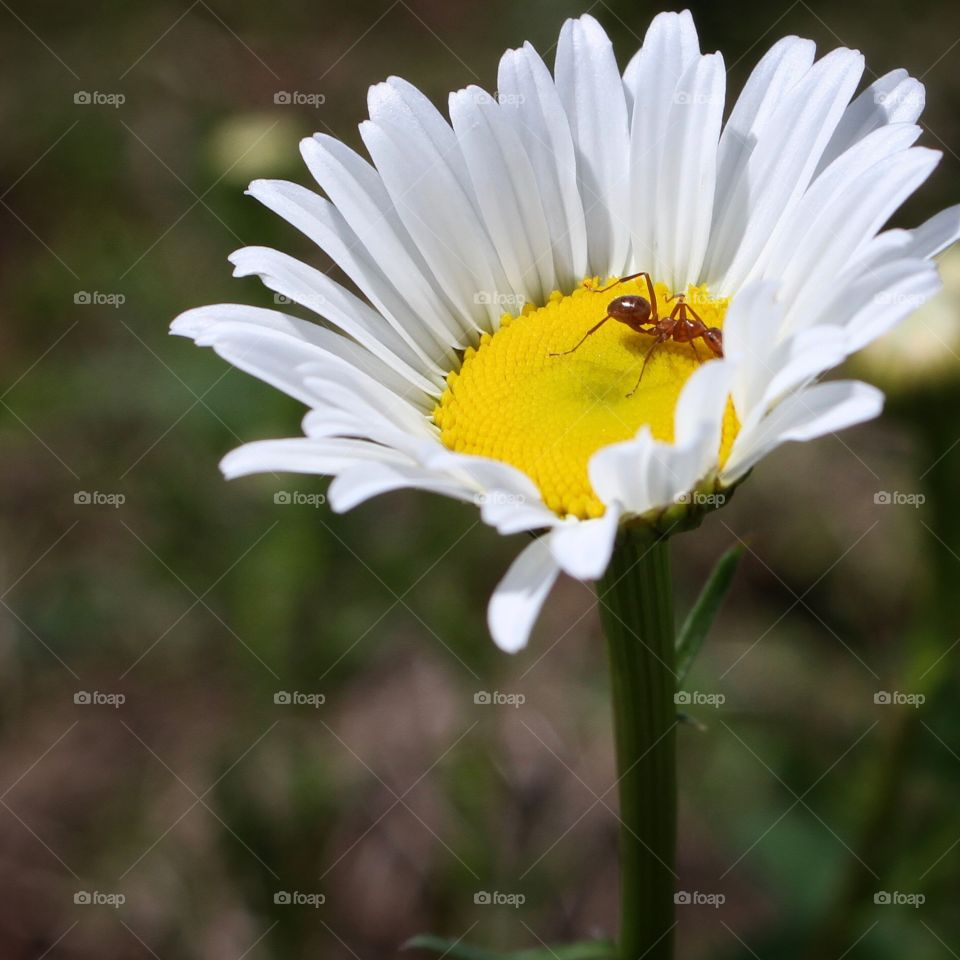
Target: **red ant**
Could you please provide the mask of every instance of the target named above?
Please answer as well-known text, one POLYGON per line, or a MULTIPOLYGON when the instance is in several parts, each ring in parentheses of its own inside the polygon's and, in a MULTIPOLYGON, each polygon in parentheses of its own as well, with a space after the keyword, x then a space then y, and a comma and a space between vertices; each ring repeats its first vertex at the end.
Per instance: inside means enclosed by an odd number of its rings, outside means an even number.
POLYGON ((607 320, 614 319, 626 325, 635 332, 655 336, 645 356, 639 378, 627 397, 632 396, 639 387, 648 361, 655 347, 671 340, 677 343, 690 343, 698 362, 702 362, 695 341, 701 338, 716 357, 723 357, 722 331, 716 327, 708 327, 702 319, 685 300, 685 294, 675 294, 666 301, 678 300, 668 317, 660 318, 655 290, 649 273, 642 272, 623 277, 606 287, 593 292, 603 293, 622 283, 641 277, 645 279, 649 295, 649 300, 639 295, 626 295, 617 297, 608 304, 606 315, 585 334, 573 348, 550 356, 563 356, 576 351, 588 337, 598 330, 607 320))

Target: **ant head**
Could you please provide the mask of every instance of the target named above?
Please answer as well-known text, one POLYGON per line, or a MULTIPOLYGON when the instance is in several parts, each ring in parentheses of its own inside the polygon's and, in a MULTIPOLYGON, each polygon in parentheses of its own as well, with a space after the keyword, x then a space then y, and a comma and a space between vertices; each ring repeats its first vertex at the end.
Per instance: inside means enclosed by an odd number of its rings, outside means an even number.
POLYGON ((607 308, 608 315, 612 318, 632 326, 649 322, 651 315, 651 303, 645 298, 638 295, 625 295, 617 298, 610 302, 607 308))

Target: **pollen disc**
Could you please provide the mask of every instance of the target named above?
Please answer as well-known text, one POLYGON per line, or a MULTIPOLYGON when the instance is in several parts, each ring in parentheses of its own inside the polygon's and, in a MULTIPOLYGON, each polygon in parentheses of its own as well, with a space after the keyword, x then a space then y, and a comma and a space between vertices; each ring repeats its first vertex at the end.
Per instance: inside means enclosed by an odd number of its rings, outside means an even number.
MULTIPOLYGON (((433 413, 444 444, 452 450, 497 459, 519 468, 536 483, 547 506, 561 516, 571 515, 584 519, 603 515, 604 507, 590 486, 587 466, 592 455, 602 447, 632 438, 646 424, 657 440, 673 443, 675 408, 683 385, 699 364, 714 357, 704 342, 696 341, 699 361, 690 343, 667 342, 654 347, 638 388, 631 396, 654 337, 636 332, 611 318, 571 354, 555 356, 573 348, 585 333, 606 315, 608 304, 616 297, 632 294, 648 297, 645 281, 628 281, 600 294, 596 278, 587 280, 569 296, 554 292, 543 307, 528 306, 517 318, 505 314, 496 333, 483 335, 477 348, 466 350, 460 371, 449 374, 446 389, 433 413)), ((707 325, 722 328, 729 299, 711 299, 705 286, 686 289, 687 300, 707 325)), ((718 460, 724 463, 739 426, 732 404, 728 402, 718 460)), ((669 315, 671 290, 659 282, 655 287, 661 316, 669 315)))

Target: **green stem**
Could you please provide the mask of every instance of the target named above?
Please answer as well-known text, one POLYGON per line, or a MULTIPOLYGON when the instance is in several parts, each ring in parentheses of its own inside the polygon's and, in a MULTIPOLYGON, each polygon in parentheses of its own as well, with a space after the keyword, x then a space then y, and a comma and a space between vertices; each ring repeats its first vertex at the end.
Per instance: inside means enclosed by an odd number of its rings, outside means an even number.
POLYGON ((622 960, 671 960, 673 951, 676 826, 675 709, 675 643, 668 543, 625 531, 620 534, 609 568, 598 586, 600 609, 610 659, 620 804, 621 913, 620 954, 622 960))

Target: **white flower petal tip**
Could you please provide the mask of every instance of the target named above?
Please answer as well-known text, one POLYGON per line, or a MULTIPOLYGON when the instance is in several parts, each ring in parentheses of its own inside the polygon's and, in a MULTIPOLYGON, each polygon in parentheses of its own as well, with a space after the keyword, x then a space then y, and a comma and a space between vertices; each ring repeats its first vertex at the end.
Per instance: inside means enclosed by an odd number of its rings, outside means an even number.
POLYGON ((909 255, 914 257, 929 258, 937 255, 960 239, 960 205, 956 205, 937 213, 912 233, 909 251, 909 255))
POLYGON ((570 576, 580 580, 593 581, 600 579, 606 570, 612 553, 622 510, 619 504, 614 503, 607 506, 605 514, 600 518, 581 521, 573 521, 556 526, 547 536, 553 558, 561 569, 570 576))
POLYGON ((200 340, 206 332, 216 325, 210 315, 211 307, 201 307, 187 310, 179 315, 171 322, 169 332, 174 335, 192 339, 200 345, 200 340))
POLYGON ((183 312, 169 328, 307 405, 302 437, 247 443, 222 460, 226 477, 285 471, 330 476, 329 504, 343 512, 379 494, 404 489, 432 492, 470 504, 500 534, 539 533, 515 561, 489 604, 490 630, 503 650, 520 650, 559 571, 586 582, 603 577, 619 528, 636 522, 664 534, 694 526, 720 495, 782 443, 814 439, 875 417, 883 396, 865 383, 818 381, 850 355, 894 328, 940 287, 934 257, 960 237, 960 204, 912 230, 884 228, 900 206, 928 178, 940 155, 917 144, 926 91, 906 70, 893 70, 857 91, 865 68, 861 53, 841 47, 818 58, 812 41, 787 36, 763 55, 728 111, 724 58, 702 51, 692 15, 686 10, 658 14, 624 71, 600 22, 588 14, 563 23, 552 70, 528 42, 502 55, 495 80, 452 93, 445 114, 408 82, 394 76, 368 90, 369 118, 359 125, 364 154, 321 132, 300 141, 300 152, 315 186, 256 178, 246 192, 311 241, 345 280, 265 246, 248 246, 230 255, 236 277, 258 277, 280 309, 221 304, 183 312), (601 312, 618 295, 650 296, 642 271, 669 312, 687 306, 706 329, 660 343, 637 372, 640 341, 601 312), (590 281, 596 276, 633 286, 593 299, 590 281))
POLYGON ((504 577, 495 589, 488 606, 488 626, 492 637, 499 648, 508 653, 516 653, 526 646, 534 624, 546 599, 560 572, 560 568, 552 556, 549 542, 543 537, 527 546, 514 561, 504 577))
POLYGON ((786 399, 765 416, 743 430, 736 439, 729 459, 720 475, 721 482, 728 485, 738 482, 754 465, 785 442, 813 440, 874 419, 883 411, 884 399, 883 392, 871 385, 857 381, 830 381, 805 388, 786 399))

